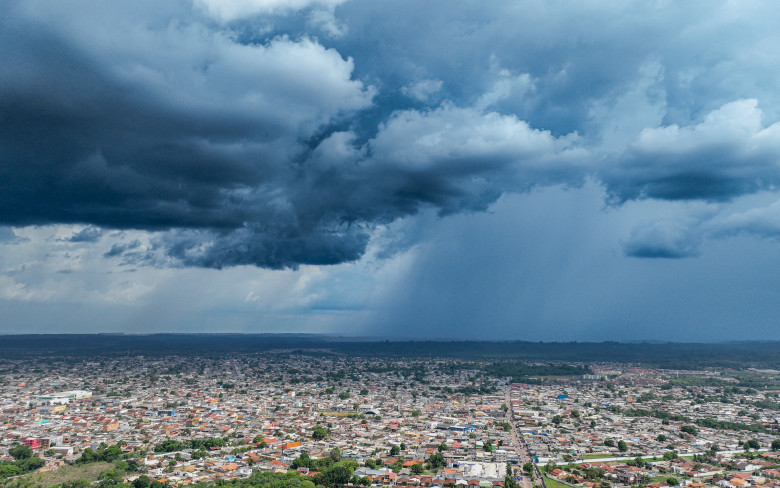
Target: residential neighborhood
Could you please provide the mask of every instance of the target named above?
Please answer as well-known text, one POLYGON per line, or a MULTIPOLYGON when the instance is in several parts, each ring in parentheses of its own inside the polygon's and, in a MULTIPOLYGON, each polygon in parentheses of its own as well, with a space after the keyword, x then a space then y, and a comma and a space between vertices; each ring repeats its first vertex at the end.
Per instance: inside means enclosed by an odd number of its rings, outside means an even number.
POLYGON ((140 479, 173 486, 247 478, 258 472, 293 473, 322 485, 334 466, 348 466, 349 476, 333 485, 506 487, 507 483, 533 488, 644 486, 654 488, 679 485, 694 488, 725 488, 772 487, 780 484, 780 471, 777 391, 740 387, 738 380, 718 371, 665 371, 618 364, 589 365, 587 374, 529 378, 524 383, 487 374, 479 363, 448 359, 365 358, 280 351, 272 354, 209 357, 116 357, 91 360, 5 360, 0 375, 0 468, 7 484, 25 475, 14 462, 25 446, 40 465, 33 471, 40 474, 100 461, 119 462, 121 482, 132 483, 140 479))

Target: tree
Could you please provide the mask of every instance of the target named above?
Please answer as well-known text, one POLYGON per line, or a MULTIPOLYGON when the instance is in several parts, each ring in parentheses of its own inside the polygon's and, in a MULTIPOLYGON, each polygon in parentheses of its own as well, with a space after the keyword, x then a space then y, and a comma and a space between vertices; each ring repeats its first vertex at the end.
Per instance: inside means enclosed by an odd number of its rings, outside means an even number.
POLYGON ((771 444, 771 449, 774 450, 780 450, 780 440, 773 440, 771 444))
POLYGON ((401 451, 405 451, 407 447, 405 443, 403 441, 400 445, 400 449, 401 451))
POLYGON ((664 461, 665 460, 669 460, 676 459, 678 456, 676 452, 672 451, 669 451, 663 454, 664 461))
POLYGON ((445 466, 446 462, 443 455, 439 451, 429 457, 427 463, 431 469, 436 469, 445 466))
POLYGON ((137 478, 133 481, 133 487, 136 488, 149 488, 149 485, 153 484, 152 483, 152 481, 149 477, 144 474, 143 474, 137 478))
POLYGON ((608 447, 614 447, 615 445, 614 440, 608 438, 604 440, 603 444, 608 447))
POLYGON ((313 430, 312 437, 315 440, 321 440, 326 438, 328 433, 327 432, 324 428, 320 426, 316 426, 313 430))
POLYGON ((681 431, 689 434, 695 437, 698 433, 697 429, 694 426, 690 425, 685 425, 680 428, 681 431))
POLYGON ((641 456, 637 456, 634 461, 636 467, 643 468, 647 465, 644 460, 641 456))
POLYGON ((329 452, 329 456, 334 462, 338 462, 341 461, 342 457, 341 452, 339 449, 334 447, 329 452))
POLYGON ((626 452, 628 449, 627 443, 623 440, 620 440, 617 445, 618 449, 622 452, 626 452))
POLYGON ((20 474, 21 472, 20 468, 16 464, 10 463, 0 463, 0 479, 2 479, 20 474))
POLYGON ((666 479, 666 483, 670 485, 671 486, 675 486, 679 485, 679 480, 673 477, 670 477, 666 479))
POLYGON ((667 439, 667 437, 663 434, 659 434, 656 439, 659 442, 665 442, 667 439))
POLYGON ((352 475, 352 471, 346 466, 340 463, 315 476, 315 482, 319 485, 323 485, 331 488, 344 486, 350 482, 352 475))
POLYGON ((411 466, 411 473, 414 474, 419 475, 423 473, 424 472, 424 468, 422 464, 421 463, 417 463, 411 466))
POLYGON ((400 450, 399 446, 395 445, 392 445, 390 449, 390 455, 392 456, 396 456, 400 454, 400 450))
POLYGON ((745 442, 745 450, 752 449, 758 449, 760 448, 760 444, 757 439, 752 439, 745 442))
POLYGON ((500 408, 506 413, 508 411, 508 407, 506 403, 502 403, 501 407, 500 408))
POLYGON ((308 453, 304 452, 297 458, 292 462, 291 466, 295 469, 302 468, 300 467, 308 468, 312 468, 314 464, 314 460, 311 459, 308 453))
POLYGON ((523 470, 526 474, 530 475, 533 471, 533 464, 530 462, 526 462, 523 466, 523 470))
POLYGON ((29 446, 20 444, 15 446, 10 449, 8 453, 17 461, 31 458, 33 453, 31 448, 29 446))
POLYGON ((552 419, 552 421, 554 424, 559 425, 562 421, 563 420, 561 416, 559 415, 555 415, 552 419))
POLYGON ((439 452, 442 452, 447 450, 448 448, 447 444, 443 442, 437 447, 437 448, 439 452))
POLYGON ((368 389, 362 388, 364 389, 361 389, 359 394, 362 396, 364 396, 368 395, 369 392, 368 389))
POLYGON ((585 476, 589 479, 593 480, 597 480, 603 477, 604 473, 603 469, 599 468, 591 467, 585 470, 585 476))

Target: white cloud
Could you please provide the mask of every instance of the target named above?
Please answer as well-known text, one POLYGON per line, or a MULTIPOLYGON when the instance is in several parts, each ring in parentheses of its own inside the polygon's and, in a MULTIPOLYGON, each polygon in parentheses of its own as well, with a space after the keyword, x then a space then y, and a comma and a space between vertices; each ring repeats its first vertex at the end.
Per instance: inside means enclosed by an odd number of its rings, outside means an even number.
POLYGON ((443 84, 442 80, 424 79, 412 83, 401 88, 401 92, 405 95, 421 102, 427 102, 442 89, 443 84))
POLYGON ((762 112, 756 99, 743 99, 728 103, 708 113, 700 122, 686 126, 672 125, 644 129, 637 138, 625 151, 614 153, 601 175, 613 193, 624 199, 641 198, 645 197, 675 200, 703 199, 713 201, 722 201, 763 190, 775 188, 780 182, 780 126, 780 122, 764 127, 762 120, 762 112))
MULTIPOLYGON (((387 122, 381 125, 378 134, 369 143, 374 160, 379 164, 386 164, 398 168, 406 168, 418 170, 441 170, 443 174, 467 171, 476 174, 494 169, 510 167, 517 171, 537 171, 543 179, 545 174, 553 174, 563 166, 574 164, 576 157, 585 155, 577 145, 578 139, 575 133, 562 137, 555 137, 548 131, 531 128, 526 122, 512 115, 503 115, 496 112, 487 112, 474 108, 461 108, 447 103, 434 110, 428 111, 406 110, 393 113, 387 122)), ((514 171, 510 171, 502 177, 510 176, 514 171)))

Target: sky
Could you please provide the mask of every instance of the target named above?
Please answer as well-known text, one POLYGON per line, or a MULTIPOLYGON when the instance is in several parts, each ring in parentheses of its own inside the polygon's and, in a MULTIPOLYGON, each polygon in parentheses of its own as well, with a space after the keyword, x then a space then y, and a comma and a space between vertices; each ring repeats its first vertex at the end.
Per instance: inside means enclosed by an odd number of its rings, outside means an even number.
POLYGON ((311 332, 373 337, 555 341, 662 340, 700 342, 780 338, 780 12, 771 1, 518 1, 182 0, 129 2, 1 0, 0 42, 0 333, 311 332))

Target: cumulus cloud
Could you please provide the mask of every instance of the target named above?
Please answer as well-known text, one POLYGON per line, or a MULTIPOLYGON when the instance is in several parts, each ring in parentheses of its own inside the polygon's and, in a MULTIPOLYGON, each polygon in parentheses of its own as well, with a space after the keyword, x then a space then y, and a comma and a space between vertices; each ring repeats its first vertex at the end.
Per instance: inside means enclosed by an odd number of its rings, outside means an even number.
POLYGON ((604 178, 614 195, 621 200, 640 198, 655 198, 669 200, 687 200, 700 199, 712 201, 721 201, 766 189, 774 189, 780 181, 780 122, 765 127, 762 122, 762 113, 755 98, 728 103, 706 115, 702 121, 693 125, 681 127, 676 124, 643 130, 627 151, 616 156, 612 166, 605 170, 604 178))
POLYGON ((424 102, 428 101, 441 90, 443 83, 441 80, 423 79, 404 86, 401 91, 405 95, 419 101, 424 102))
POLYGON ((628 257, 647 258, 658 258, 677 259, 698 256, 701 239, 699 234, 691 231, 689 223, 670 221, 660 221, 634 229, 629 240, 624 246, 624 252, 628 257))
MULTIPOLYGON (((761 301, 734 300, 732 283, 716 279, 741 269, 742 290, 748 290, 760 275, 769 289, 776 285, 776 270, 765 265, 776 254, 780 107, 777 11, 770 3, 714 1, 633 4, 612 2, 529 3, 303 0, 205 0, 117 2, 10 0, 0 17, 0 290, 4 316, 15 310, 46 322, 70 307, 38 307, 43 303, 103 304, 136 331, 139 318, 158 324, 253 327, 258 313, 277 331, 280 323, 328 323, 339 330, 348 309, 364 320, 373 308, 384 315, 383 330, 419 331, 420 320, 437 324, 439 335, 475 323, 504 324, 496 334, 510 334, 522 319, 556 333, 555 324, 613 324, 600 338, 608 338, 638 316, 667 311, 667 328, 646 327, 672 334, 686 309, 714 324, 730 314, 736 324, 761 301), (24 312, 7 304, 31 304, 24 312), (698 289, 717 284, 710 295, 698 289)), ((776 309, 764 306, 766 330, 775 331, 776 309)))
POLYGON ((766 206, 753 208, 745 211, 736 212, 717 220, 712 223, 710 231, 714 236, 722 238, 737 235, 750 235, 772 240, 776 240, 780 239, 780 200, 766 206))
POLYGON ((575 135, 555 139, 549 132, 536 130, 514 117, 448 105, 432 111, 403 110, 392 115, 375 136, 363 145, 357 145, 355 133, 337 131, 319 143, 304 162, 300 172, 290 181, 281 181, 273 193, 278 200, 263 198, 255 201, 249 194, 241 196, 255 214, 254 221, 234 230, 218 231, 206 229, 168 232, 156 239, 157 248, 166 250, 167 256, 184 265, 214 267, 250 264, 273 268, 294 267, 300 264, 334 264, 357 260, 364 254, 374 228, 431 208, 442 214, 484 210, 505 191, 528 189, 540 183, 578 183, 578 158, 583 155, 575 135))
MULTIPOLYGON (((89 226, 70 237, 71 243, 102 243, 100 229, 140 229, 154 234, 139 246, 116 242, 103 254, 127 263, 215 267, 246 265, 279 268, 359 260, 377 229, 428 210, 443 215, 485 210, 504 193, 554 185, 580 186, 588 177, 599 179, 617 203, 640 199, 725 201, 777 185, 780 152, 776 94, 738 77, 716 85, 709 82, 727 60, 758 77, 763 72, 761 60, 709 47, 700 40, 737 29, 728 6, 670 5, 638 17, 625 6, 595 3, 562 8, 464 3, 456 9, 399 2, 364 5, 336 0, 199 0, 156 7, 150 2, 98 6, 29 0, 13 2, 0 22, 0 62, 13 68, 0 73, 0 142, 0 224, 16 226, 67 223, 89 226), (437 19, 424 29, 399 21, 413 4, 422 19, 437 19), (703 51, 715 57, 706 63, 697 61, 703 51), (603 17, 623 20, 604 25, 603 17)), ((629 256, 648 256, 665 246, 669 256, 694 255, 679 223, 637 230, 627 246, 629 256)), ((747 32, 742 43, 770 43, 776 34, 747 32)))

